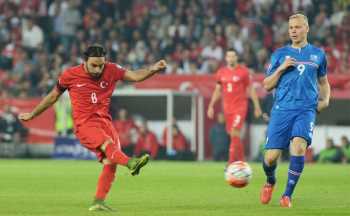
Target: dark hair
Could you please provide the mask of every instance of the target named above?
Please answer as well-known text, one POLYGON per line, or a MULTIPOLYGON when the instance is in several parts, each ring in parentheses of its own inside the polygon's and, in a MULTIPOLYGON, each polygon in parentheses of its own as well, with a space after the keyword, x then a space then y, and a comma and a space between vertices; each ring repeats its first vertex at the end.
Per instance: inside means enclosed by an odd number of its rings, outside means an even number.
POLYGON ((87 61, 89 57, 104 57, 106 56, 106 52, 103 46, 102 46, 98 44, 93 44, 88 47, 84 53, 84 57, 85 61, 87 61))
POLYGON ((233 48, 228 48, 227 50, 226 48, 226 53, 229 52, 235 52, 237 55, 237 51, 233 48))

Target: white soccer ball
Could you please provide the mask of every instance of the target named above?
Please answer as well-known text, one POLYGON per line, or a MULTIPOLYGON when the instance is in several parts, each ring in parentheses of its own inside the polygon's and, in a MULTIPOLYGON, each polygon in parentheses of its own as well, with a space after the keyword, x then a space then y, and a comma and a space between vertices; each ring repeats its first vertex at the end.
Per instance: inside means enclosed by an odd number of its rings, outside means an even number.
POLYGON ((234 187, 240 188, 244 187, 248 185, 252 177, 252 170, 248 163, 241 161, 237 161, 230 164, 229 165, 226 169, 225 172, 225 179, 228 184, 234 187))

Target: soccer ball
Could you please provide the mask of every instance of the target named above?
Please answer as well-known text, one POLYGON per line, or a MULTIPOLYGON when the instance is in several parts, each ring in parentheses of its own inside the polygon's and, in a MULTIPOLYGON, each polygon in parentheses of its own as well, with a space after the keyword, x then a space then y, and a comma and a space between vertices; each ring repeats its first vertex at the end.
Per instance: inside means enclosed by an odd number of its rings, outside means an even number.
POLYGON ((228 184, 232 186, 237 188, 241 188, 247 186, 252 176, 252 170, 248 163, 241 161, 237 161, 230 164, 229 165, 226 169, 225 172, 225 179, 228 184))

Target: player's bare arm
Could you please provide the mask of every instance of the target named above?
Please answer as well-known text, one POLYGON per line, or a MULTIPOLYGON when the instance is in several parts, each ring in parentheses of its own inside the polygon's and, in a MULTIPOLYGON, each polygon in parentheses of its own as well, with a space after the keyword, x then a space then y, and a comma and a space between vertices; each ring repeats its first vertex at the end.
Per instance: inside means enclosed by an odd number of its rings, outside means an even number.
POLYGON ((124 80, 128 81, 139 82, 144 80, 150 77, 155 74, 165 70, 167 65, 166 61, 165 60, 161 60, 159 61, 147 68, 135 70, 133 71, 130 70, 126 71, 124 78, 124 80))
POLYGON ((319 91, 320 99, 318 103, 317 110, 318 112, 322 112, 321 111, 329 106, 330 94, 330 87, 327 76, 322 76, 324 77, 319 78, 318 82, 319 84, 319 91))
POLYGON ((59 98, 61 94, 56 88, 54 88, 34 109, 29 113, 23 113, 19 114, 18 118, 23 121, 28 121, 34 118, 39 115, 55 103, 59 98))
POLYGON ((256 118, 258 118, 262 115, 262 111, 259 100, 258 95, 257 95, 255 87, 252 85, 249 86, 249 90, 250 98, 252 99, 254 107, 254 114, 256 118))
POLYGON ((282 75, 286 70, 288 67, 295 66, 296 64, 296 60, 292 58, 286 58, 284 62, 279 66, 273 74, 265 78, 263 81, 264 88, 269 91, 273 90, 276 86, 279 80, 282 75))
POLYGON ((208 118, 213 119, 214 117, 214 106, 216 102, 220 99, 221 95, 221 85, 220 83, 216 83, 216 85, 211 98, 208 108, 207 114, 208 118))

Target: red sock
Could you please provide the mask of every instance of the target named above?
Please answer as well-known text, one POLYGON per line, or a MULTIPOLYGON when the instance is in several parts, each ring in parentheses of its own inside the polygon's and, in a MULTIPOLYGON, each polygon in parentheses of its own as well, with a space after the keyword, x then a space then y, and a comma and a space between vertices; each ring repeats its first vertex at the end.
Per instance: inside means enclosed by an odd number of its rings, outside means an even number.
POLYGON ((116 168, 116 164, 106 164, 108 165, 104 165, 103 169, 99 177, 97 188, 95 196, 96 199, 103 200, 106 198, 107 194, 109 191, 115 178, 116 168))
POLYGON ((122 152, 117 146, 113 144, 108 144, 105 151, 105 154, 108 160, 115 164, 118 164, 126 166, 129 160, 129 157, 122 152))
POLYGON ((236 136, 235 136, 231 138, 231 141, 229 151, 229 163, 231 163, 235 161, 244 161, 244 149, 242 144, 240 140, 240 137, 236 136))

